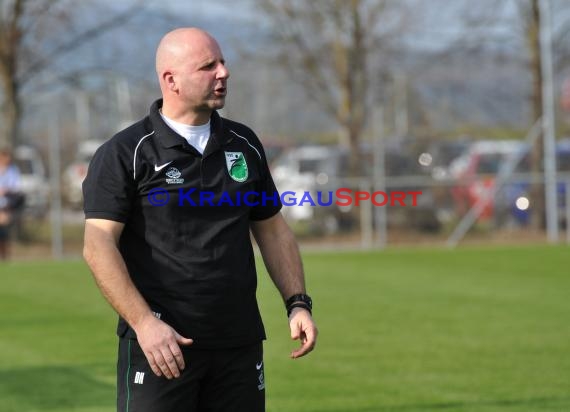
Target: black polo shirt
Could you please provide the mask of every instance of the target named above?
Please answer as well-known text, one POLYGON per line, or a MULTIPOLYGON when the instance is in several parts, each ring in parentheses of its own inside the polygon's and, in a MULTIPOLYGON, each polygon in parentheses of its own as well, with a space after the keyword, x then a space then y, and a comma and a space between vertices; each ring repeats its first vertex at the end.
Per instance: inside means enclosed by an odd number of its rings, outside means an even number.
MULTIPOLYGON (((211 135, 203 155, 165 124, 158 112, 163 102, 159 100, 152 105, 149 116, 114 136, 95 153, 83 185, 85 218, 108 219, 126 224, 118 245, 133 281, 155 314, 184 336, 194 339, 194 347, 219 348, 243 346, 266 338, 256 299, 257 278, 249 230, 251 221, 266 219, 275 215, 281 208, 279 197, 270 174, 262 145, 254 133, 244 125, 221 117, 215 111, 211 118, 211 135)), ((134 337, 134 331, 120 318, 117 334, 134 337)))

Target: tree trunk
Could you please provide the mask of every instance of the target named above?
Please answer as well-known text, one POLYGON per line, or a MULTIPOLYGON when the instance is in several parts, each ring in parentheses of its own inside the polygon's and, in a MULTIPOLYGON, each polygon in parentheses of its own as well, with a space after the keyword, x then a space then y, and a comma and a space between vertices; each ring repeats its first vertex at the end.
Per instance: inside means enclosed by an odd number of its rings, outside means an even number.
POLYGON ((366 120, 367 82, 367 72, 366 47, 364 43, 365 33, 365 29, 362 24, 362 18, 360 8, 361 4, 360 0, 352 0, 351 5, 351 18, 352 22, 351 33, 351 45, 347 54, 348 60, 347 64, 348 68, 347 83, 349 85, 347 94, 349 99, 348 106, 349 116, 347 120, 349 143, 351 152, 349 166, 351 176, 362 176, 364 171, 362 166, 360 144, 360 138, 366 120))
POLYGON ((11 6, 6 21, 2 21, 0 27, 0 82, 3 98, 1 109, 2 127, 0 127, 0 145, 14 146, 18 143, 21 109, 19 93, 19 84, 17 79, 18 67, 18 55, 20 48, 22 34, 19 26, 24 8, 25 0, 15 0, 11 6))
POLYGON ((354 177, 360 177, 364 175, 363 164, 361 157, 362 156, 362 152, 360 148, 360 136, 361 132, 360 127, 353 127, 357 126, 352 124, 353 128, 349 126, 347 131, 348 135, 350 153, 349 156, 349 176, 354 177))
MULTIPOLYGON (((542 74, 540 48, 540 17, 539 0, 532 0, 530 18, 528 32, 528 41, 530 56, 530 68, 533 80, 531 102, 533 123, 543 115, 542 106, 543 101, 542 88, 542 74)), ((532 224, 533 228, 540 230, 544 230, 546 226, 545 209, 544 182, 541 180, 531 185, 531 196, 533 203, 532 224)), ((543 144, 543 136, 541 132, 540 136, 536 141, 531 150, 531 170, 533 177, 537 177, 543 173, 543 159, 544 155, 543 144)))
POLYGON ((19 130, 19 124, 21 116, 21 107, 18 94, 18 86, 13 76, 8 76, 3 73, 0 75, 3 86, 4 96, 1 110, 2 114, 2 124, 0 136, 0 146, 7 146, 14 147, 18 144, 19 130))

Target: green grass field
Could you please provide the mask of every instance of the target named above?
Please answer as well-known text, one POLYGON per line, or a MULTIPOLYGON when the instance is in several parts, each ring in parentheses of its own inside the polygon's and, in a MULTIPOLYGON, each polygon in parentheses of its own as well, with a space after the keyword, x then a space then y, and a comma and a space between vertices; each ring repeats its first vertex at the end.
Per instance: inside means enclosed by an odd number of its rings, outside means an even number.
MULTIPOLYGON (((438 249, 394 249, 383 252, 307 253, 304 257, 309 289, 315 301, 315 316, 321 329, 318 347, 309 357, 293 361, 288 356, 294 344, 290 341, 284 310, 264 271, 260 270, 259 298, 269 337, 265 350, 268 411, 324 412, 501 411, 570 411, 570 248, 537 246, 533 247, 464 248, 454 251, 438 249)), ((114 412, 115 386, 115 316, 97 290, 83 262, 45 263, 0 263, 0 412, 62 411, 114 412)))

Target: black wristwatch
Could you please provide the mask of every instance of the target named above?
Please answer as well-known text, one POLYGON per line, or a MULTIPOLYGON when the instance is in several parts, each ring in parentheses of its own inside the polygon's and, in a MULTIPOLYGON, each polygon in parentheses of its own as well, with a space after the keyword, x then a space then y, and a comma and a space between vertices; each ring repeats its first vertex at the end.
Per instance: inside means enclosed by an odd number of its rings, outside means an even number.
POLYGON ((289 317, 293 309, 298 307, 303 308, 307 310, 312 314, 312 300, 310 296, 306 294, 296 294, 287 299, 285 304, 287 312, 287 316, 289 317))

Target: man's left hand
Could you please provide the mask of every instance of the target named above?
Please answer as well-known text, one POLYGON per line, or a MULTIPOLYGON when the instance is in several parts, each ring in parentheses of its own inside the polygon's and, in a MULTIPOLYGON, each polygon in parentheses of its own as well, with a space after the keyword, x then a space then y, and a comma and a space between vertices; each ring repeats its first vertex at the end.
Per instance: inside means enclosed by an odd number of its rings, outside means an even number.
POLYGON ((294 340, 301 340, 301 347, 295 350, 291 354, 291 358, 295 359, 304 356, 313 350, 316 344, 318 331, 310 313, 305 308, 294 308, 289 318, 289 322, 291 333, 291 338, 294 340))

